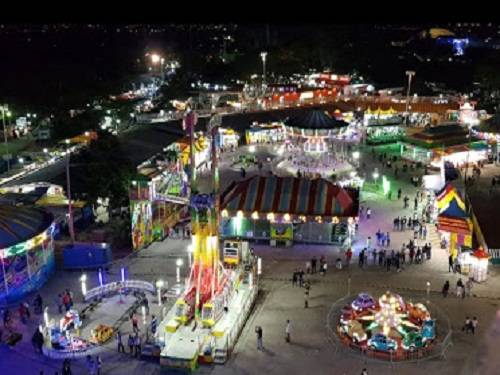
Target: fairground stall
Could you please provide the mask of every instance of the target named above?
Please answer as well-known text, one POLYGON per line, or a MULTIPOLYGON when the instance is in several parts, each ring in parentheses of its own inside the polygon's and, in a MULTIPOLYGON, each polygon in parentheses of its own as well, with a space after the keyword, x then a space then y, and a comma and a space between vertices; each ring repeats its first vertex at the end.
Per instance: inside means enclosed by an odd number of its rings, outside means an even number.
POLYGON ((465 204, 457 190, 451 184, 447 184, 437 195, 436 202, 438 213, 437 223, 442 242, 447 244, 448 251, 454 260, 458 257, 458 261, 461 266, 462 273, 469 274, 469 267, 470 263, 467 255, 460 255, 473 247, 472 246, 473 227, 471 219, 467 213, 465 204))
POLYGON ((232 150, 238 147, 240 137, 238 133, 232 129, 228 128, 219 128, 219 135, 217 138, 217 147, 222 150, 226 151, 227 150, 232 150))
POLYGON ((266 124, 262 124, 254 123, 248 130, 247 128, 245 135, 247 145, 258 144, 268 144, 281 142, 285 141, 286 137, 285 129, 282 123, 275 122, 275 123, 266 124))
POLYGON ((479 161, 487 160, 488 156, 488 147, 486 143, 470 136, 468 130, 456 124, 449 124, 434 127, 430 127, 420 132, 405 136, 404 140, 401 144, 401 154, 402 158, 413 162, 419 162, 426 165, 429 164, 437 168, 441 167, 443 160, 451 163, 457 167, 467 164, 477 163, 479 161))
POLYGON ((404 130, 401 126, 401 122, 395 122, 385 121, 383 122, 377 122, 369 124, 366 129, 366 143, 370 145, 376 145, 381 144, 394 143, 402 140, 405 134, 404 130))
MULTIPOLYGON (((136 250, 144 247, 155 241, 163 239, 171 228, 187 217, 187 207, 189 192, 188 180, 189 154, 189 146, 184 139, 170 145, 162 152, 138 166, 138 172, 143 178, 131 181, 130 194, 132 237, 133 248, 136 250)), ((195 148, 195 163, 198 170, 208 167, 208 143, 204 137, 199 136, 194 144, 195 148)))
POLYGON ((7 206, 0 206, 0 286, 0 301, 11 302, 22 298, 28 294, 40 288, 49 278, 53 274, 55 267, 53 248, 53 234, 55 226, 53 215, 41 209, 7 206))
POLYGON ((358 214, 359 200, 359 190, 351 188, 342 188, 324 179, 311 179, 290 177, 262 176, 256 176, 234 184, 222 194, 221 231, 221 236, 225 238, 241 238, 270 241, 272 245, 284 244, 289 246, 294 242, 343 244, 353 237, 358 214))
POLYGON ((377 124, 382 122, 397 123, 401 123, 401 118, 398 114, 398 112, 391 107, 385 110, 380 107, 373 109, 369 107, 364 111, 363 118, 363 122, 366 127, 373 124, 377 124))

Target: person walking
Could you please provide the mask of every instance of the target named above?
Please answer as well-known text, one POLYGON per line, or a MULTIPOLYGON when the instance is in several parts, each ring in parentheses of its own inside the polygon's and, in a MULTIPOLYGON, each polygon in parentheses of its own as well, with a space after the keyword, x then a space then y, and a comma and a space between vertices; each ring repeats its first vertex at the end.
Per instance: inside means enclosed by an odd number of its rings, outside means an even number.
POLYGON ((478 319, 474 316, 470 324, 471 328, 471 331, 473 335, 474 335, 478 325, 478 319))
POLYGON ((397 199, 400 200, 402 195, 402 191, 401 188, 399 188, 397 194, 397 199))
POLYGON ((465 294, 468 298, 469 297, 471 296, 472 286, 473 288, 473 283, 472 278, 469 278, 466 283, 465 286, 465 294))
POLYGON ((462 326, 462 331, 466 333, 466 335, 469 331, 471 327, 471 321, 469 317, 467 316, 466 316, 463 327, 462 326))
POLYGON ((451 253, 448 258, 449 268, 449 272, 455 272, 454 267, 453 255, 452 257, 451 253))
POLYGON ((371 218, 371 208, 368 207, 366 211, 366 218, 369 219, 371 218))
POLYGON ((386 247, 390 247, 390 236, 389 232, 387 232, 385 238, 385 245, 386 247))
POLYGON ((368 372, 366 368, 363 368, 362 373, 361 371, 361 375, 368 375, 368 372))
POLYGON ((117 346, 117 350, 120 354, 120 352, 125 353, 125 349, 123 344, 122 341, 122 335, 120 330, 118 330, 115 337, 116 339, 117 346))
POLYGON ((134 349, 134 338, 132 334, 133 333, 130 333, 128 339, 128 344, 131 357, 132 355, 133 357, 134 349))
POLYGON ((311 266, 313 275, 315 272, 316 274, 317 268, 317 261, 316 257, 313 257, 311 261, 311 266))
POLYGON ((158 321, 155 315, 152 315, 151 321, 150 325, 153 336, 155 336, 157 329, 158 321))
POLYGON ((457 282, 456 287, 456 294, 458 298, 464 298, 465 296, 464 290, 464 286, 462 281, 460 278, 457 282))
POLYGON ((298 276, 298 272, 296 271, 293 272, 292 281, 292 285, 293 287, 297 286, 298 276))
POLYGON ((448 294, 450 286, 449 280, 448 282, 447 280, 443 286, 442 290, 443 298, 446 298, 448 294))
POLYGON ((95 375, 96 366, 94 361, 90 355, 87 355, 86 358, 86 365, 88 372, 89 375, 95 375))
POLYGON ((263 343, 263 332, 262 327, 258 326, 255 329, 256 334, 257 338, 257 350, 261 350, 260 351, 264 350, 263 343))
POLYGON ((137 332, 136 335, 134 339, 135 353, 135 357, 140 358, 141 354, 141 338, 139 334, 137 332))
POLYGON ((69 359, 65 359, 63 362, 62 372, 62 375, 72 375, 72 372, 69 359))
POLYGON ((291 339, 291 325, 290 320, 287 320, 285 328, 285 339, 287 343, 290 343, 291 339))
POLYGON ((98 355, 96 358, 95 363, 96 371, 95 371, 97 375, 101 375, 102 364, 102 360, 100 356, 98 355))
POLYGON ((351 261, 352 256, 353 252, 352 254, 352 250, 353 249, 349 248, 348 249, 346 252, 346 266, 350 266, 349 265, 351 261))

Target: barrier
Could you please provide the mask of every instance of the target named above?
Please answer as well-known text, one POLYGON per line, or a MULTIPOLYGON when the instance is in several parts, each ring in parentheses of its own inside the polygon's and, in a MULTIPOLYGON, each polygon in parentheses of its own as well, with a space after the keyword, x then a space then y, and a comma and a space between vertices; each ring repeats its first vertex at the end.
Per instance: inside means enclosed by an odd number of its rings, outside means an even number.
POLYGON ((88 291, 85 295, 85 301, 88 301, 97 297, 105 296, 113 293, 117 293, 123 289, 138 291, 147 292, 154 294, 156 290, 152 283, 140 280, 126 280, 123 282, 119 281, 106 284, 102 286, 96 287, 88 291))

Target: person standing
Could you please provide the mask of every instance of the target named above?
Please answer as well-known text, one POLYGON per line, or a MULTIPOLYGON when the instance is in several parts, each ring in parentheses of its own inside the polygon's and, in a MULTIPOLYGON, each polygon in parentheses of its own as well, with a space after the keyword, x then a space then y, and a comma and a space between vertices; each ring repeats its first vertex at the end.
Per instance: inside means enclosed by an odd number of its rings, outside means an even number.
POLYGON ((137 332, 136 335, 134 339, 135 353, 135 357, 140 358, 141 354, 141 339, 139 334, 137 332))
POLYGON ((138 319, 135 313, 131 315, 132 326, 134 333, 136 333, 137 334, 139 330, 138 325, 138 319))
POLYGON ((311 261, 312 272, 313 274, 316 273, 317 267, 317 261, 316 257, 313 257, 311 261))
POLYGON ((449 281, 446 281, 444 285, 443 284, 442 293, 444 298, 446 298, 448 294, 450 286, 449 281))
POLYGON ((362 368, 364 369, 362 370, 361 375, 368 375, 367 369, 366 368, 362 368))
POLYGON ((151 324, 151 331, 153 335, 153 337, 156 333, 158 322, 158 321, 155 315, 152 315, 151 324))
POLYGON ((102 364, 102 360, 100 356, 97 356, 95 362, 96 371, 94 372, 98 375, 101 375, 102 364))
POLYGON ((353 249, 349 248, 348 249, 346 252, 346 266, 349 266, 352 256, 352 250, 353 249))
POLYGON ((133 338, 132 333, 130 333, 128 339, 128 344, 131 357, 132 355, 133 357, 134 349, 134 336, 133 338))
POLYGON ((86 366, 88 370, 89 375, 95 375, 96 366, 94 361, 90 355, 87 355, 86 358, 86 366))
POLYGON ((386 243, 386 247, 390 247, 390 236, 389 232, 387 232, 385 237, 386 243))
POLYGON ((255 329, 256 334, 257 338, 257 350, 264 350, 263 343, 263 331, 261 327, 259 326, 258 325, 255 329))
POLYGON ((478 325, 478 319, 475 317, 474 316, 470 324, 472 334, 474 335, 478 325))
POLYGON ((290 320, 287 320, 285 330, 285 339, 287 343, 290 343, 291 339, 291 325, 290 320))
POLYGON ((466 335, 469 331, 471 327, 471 321, 469 317, 467 316, 466 316, 463 327, 462 326, 462 331, 466 333, 466 335))
POLYGON ((117 348, 118 352, 121 353, 119 352, 125 353, 125 349, 123 344, 122 341, 122 335, 120 330, 118 330, 116 334, 116 338, 117 348))
POLYGON ((371 208, 368 207, 366 211, 366 218, 369 219, 371 218, 371 208))
POLYGON ((62 375, 72 375, 72 372, 69 359, 65 359, 63 362, 62 375))

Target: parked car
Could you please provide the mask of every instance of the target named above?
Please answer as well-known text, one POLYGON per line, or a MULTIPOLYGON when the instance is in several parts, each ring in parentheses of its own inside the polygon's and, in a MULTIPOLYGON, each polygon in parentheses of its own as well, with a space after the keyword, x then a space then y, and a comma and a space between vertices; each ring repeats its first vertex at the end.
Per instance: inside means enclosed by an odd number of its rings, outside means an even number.
POLYGON ((415 351, 416 349, 421 348, 425 346, 425 341, 421 333, 413 331, 411 331, 405 335, 402 341, 402 345, 405 350, 415 351))
POLYGON ((388 337, 383 334, 377 334, 373 336, 373 337, 368 340, 368 347, 373 350, 389 352, 387 351, 393 351, 397 350, 397 343, 395 340, 388 337))
POLYGON ((431 319, 429 319, 424 321, 422 328, 422 335, 425 341, 426 340, 434 340, 436 335, 435 330, 435 320, 431 319))
POLYGON ((359 311, 375 308, 376 304, 376 303, 373 297, 366 293, 361 293, 356 298, 351 304, 354 310, 359 311))

